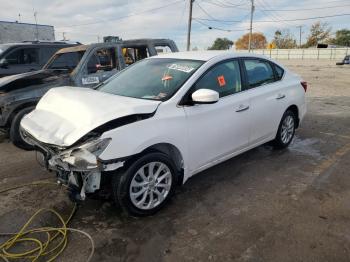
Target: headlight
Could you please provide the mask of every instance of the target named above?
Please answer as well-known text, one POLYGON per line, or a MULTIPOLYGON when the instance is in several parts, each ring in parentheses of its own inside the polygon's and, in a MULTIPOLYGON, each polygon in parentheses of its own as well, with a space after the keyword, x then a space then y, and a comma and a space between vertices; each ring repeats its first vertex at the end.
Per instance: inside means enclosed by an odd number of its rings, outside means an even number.
POLYGON ((76 168, 80 170, 89 170, 94 169, 98 167, 97 157, 104 151, 109 144, 112 138, 106 138, 104 139, 99 139, 88 142, 78 147, 73 149, 69 152, 62 154, 62 161, 68 163, 76 168))
POLYGON ((111 138, 103 138, 105 139, 100 139, 94 140, 82 145, 83 146, 78 147, 78 149, 90 151, 89 152, 96 156, 99 156, 106 148, 109 144, 111 140, 111 138))

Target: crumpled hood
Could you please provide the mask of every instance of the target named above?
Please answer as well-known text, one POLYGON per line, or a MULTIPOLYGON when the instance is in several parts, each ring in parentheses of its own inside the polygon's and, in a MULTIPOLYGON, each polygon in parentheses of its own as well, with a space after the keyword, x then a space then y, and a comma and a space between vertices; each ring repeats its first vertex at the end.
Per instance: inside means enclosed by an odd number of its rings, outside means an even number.
MULTIPOLYGON (((17 90, 27 88, 31 86, 36 86, 53 84, 54 85, 62 82, 62 75, 69 75, 66 70, 62 70, 42 69, 44 70, 33 71, 25 73, 8 76, 0 78, 0 92, 6 93, 17 90)), ((63 86, 62 85, 55 85, 57 86, 63 86)))
POLYGON ((110 94, 86 88, 70 87, 69 86, 50 89, 37 105, 36 109, 22 119, 21 124, 22 128, 36 139, 42 142, 64 147, 70 146, 89 132, 98 127, 108 122, 128 115, 153 113, 161 102, 149 100, 124 97, 110 94))

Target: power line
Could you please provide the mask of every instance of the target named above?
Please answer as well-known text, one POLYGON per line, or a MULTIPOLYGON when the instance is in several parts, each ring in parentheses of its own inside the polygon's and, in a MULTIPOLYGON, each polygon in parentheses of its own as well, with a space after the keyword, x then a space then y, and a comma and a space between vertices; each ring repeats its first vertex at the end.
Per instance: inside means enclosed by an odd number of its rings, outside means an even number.
POLYGON ((230 20, 214 19, 199 18, 195 18, 193 19, 205 21, 219 22, 231 24, 243 22, 249 15, 248 13, 246 16, 245 16, 240 20, 230 20))
POLYGON ((155 11, 161 9, 177 4, 181 2, 184 2, 184 0, 178 0, 165 5, 154 8, 142 11, 132 14, 116 18, 108 19, 104 20, 100 20, 93 22, 88 23, 78 24, 67 26, 63 26, 60 28, 66 28, 83 26, 96 24, 103 23, 111 21, 115 21, 120 20, 134 16, 135 16, 146 13, 155 11))
POLYGON ((209 28, 209 29, 213 29, 222 31, 231 32, 242 31, 246 31, 250 29, 228 29, 216 27, 211 26, 195 18, 193 18, 193 20, 200 24, 201 24, 209 28))
POLYGON ((196 4, 203 13, 211 19, 200 18, 196 18, 197 20, 210 21, 214 21, 218 23, 225 24, 230 23, 230 24, 242 22, 247 16, 246 16, 240 20, 231 20, 228 22, 227 22, 224 20, 218 19, 214 17, 208 12, 197 2, 195 2, 196 4))
POLYGON ((335 17, 346 16, 350 15, 350 14, 340 14, 338 15, 319 16, 315 17, 302 18, 292 19, 276 20, 275 21, 271 20, 273 21, 269 20, 271 21, 266 20, 256 21, 256 23, 262 22, 266 23, 264 22, 274 22, 279 21, 277 22, 288 21, 292 21, 290 22, 296 21, 300 21, 309 20, 325 18, 335 17))
POLYGON ((240 9, 249 10, 249 8, 243 8, 239 6, 243 6, 247 5, 245 4, 229 5, 221 2, 217 3, 218 2, 212 2, 207 0, 203 0, 201 1, 212 5, 218 6, 224 8, 231 8, 240 9))
POLYGON ((210 15, 205 9, 201 7, 201 5, 197 2, 194 3, 200 8, 200 10, 210 18, 216 21, 220 21, 219 20, 210 15))
POLYGON ((298 9, 260 9, 262 10, 270 12, 280 11, 284 12, 282 11, 299 11, 316 10, 325 9, 334 8, 350 6, 350 4, 346 4, 348 5, 331 6, 325 7, 306 8, 298 9))

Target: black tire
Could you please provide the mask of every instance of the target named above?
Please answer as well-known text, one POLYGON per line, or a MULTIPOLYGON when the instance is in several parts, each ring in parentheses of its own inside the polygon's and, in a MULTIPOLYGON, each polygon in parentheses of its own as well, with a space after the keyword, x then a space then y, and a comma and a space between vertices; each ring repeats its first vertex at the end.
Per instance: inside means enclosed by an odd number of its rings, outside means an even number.
POLYGON ((283 115, 275 138, 272 143, 275 148, 278 149, 283 149, 288 147, 292 140, 293 140, 297 123, 297 120, 295 115, 293 111, 289 110, 287 110, 283 115), (290 138, 286 140, 286 139, 283 138, 283 134, 284 124, 286 120, 286 119, 290 119, 291 116, 293 120, 293 129, 292 129, 290 134, 290 138))
POLYGON ((9 133, 10 139, 15 146, 22 149, 27 150, 34 150, 34 147, 23 140, 22 136, 21 136, 19 131, 20 125, 20 123, 23 117, 32 111, 36 107, 27 107, 29 108, 25 108, 18 112, 14 117, 11 123, 10 131, 9 133))
MULTIPOLYGON (((169 201, 174 193, 177 183, 178 175, 175 166, 173 162, 166 154, 156 152, 152 152, 141 156, 128 166, 124 172, 114 175, 112 183, 114 200, 118 206, 122 207, 122 209, 130 215, 137 216, 146 216, 153 215, 166 205, 169 201), (154 207, 149 209, 142 209, 138 207, 132 202, 130 194, 130 189, 131 183, 136 176, 137 171, 149 163, 153 162, 159 162, 165 165, 170 170, 171 180, 171 185, 167 195, 164 198, 164 200, 154 207)), ((157 202, 159 199, 153 191, 151 194, 157 197, 157 202)), ((150 196, 147 196, 150 203, 150 196)), ((146 195, 143 193, 141 196, 146 195)), ((140 185, 141 190, 143 189, 140 185)))

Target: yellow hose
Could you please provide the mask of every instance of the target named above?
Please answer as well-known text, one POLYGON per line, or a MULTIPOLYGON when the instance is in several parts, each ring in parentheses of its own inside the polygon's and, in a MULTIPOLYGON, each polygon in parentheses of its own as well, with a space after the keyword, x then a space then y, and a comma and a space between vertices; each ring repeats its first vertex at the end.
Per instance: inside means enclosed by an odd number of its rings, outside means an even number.
MULTIPOLYGON (((0 233, 0 236, 12 236, 3 243, 0 243, 0 257, 2 260, 7 262, 11 259, 28 259, 32 261, 36 261, 40 258, 44 258, 45 261, 54 261, 66 248, 68 240, 68 231, 78 232, 85 235, 90 240, 92 249, 87 260, 85 261, 90 261, 94 253, 95 246, 92 237, 87 233, 80 230, 67 227, 74 214, 77 209, 77 205, 75 204, 67 220, 64 220, 61 215, 52 209, 39 209, 24 225, 17 233, 0 233), (60 222, 60 227, 43 227, 31 229, 26 229, 30 226, 34 219, 44 212, 52 213, 57 217, 60 222), (36 245, 34 247, 22 252, 15 252, 11 251, 16 247, 16 245, 24 242, 28 242, 36 245), (45 242, 32 235, 34 234, 44 234, 48 237, 45 242)), ((0 194, 6 192, 28 186, 51 184, 58 185, 54 183, 46 181, 38 181, 31 183, 25 184, 5 189, 0 191, 0 194)))

